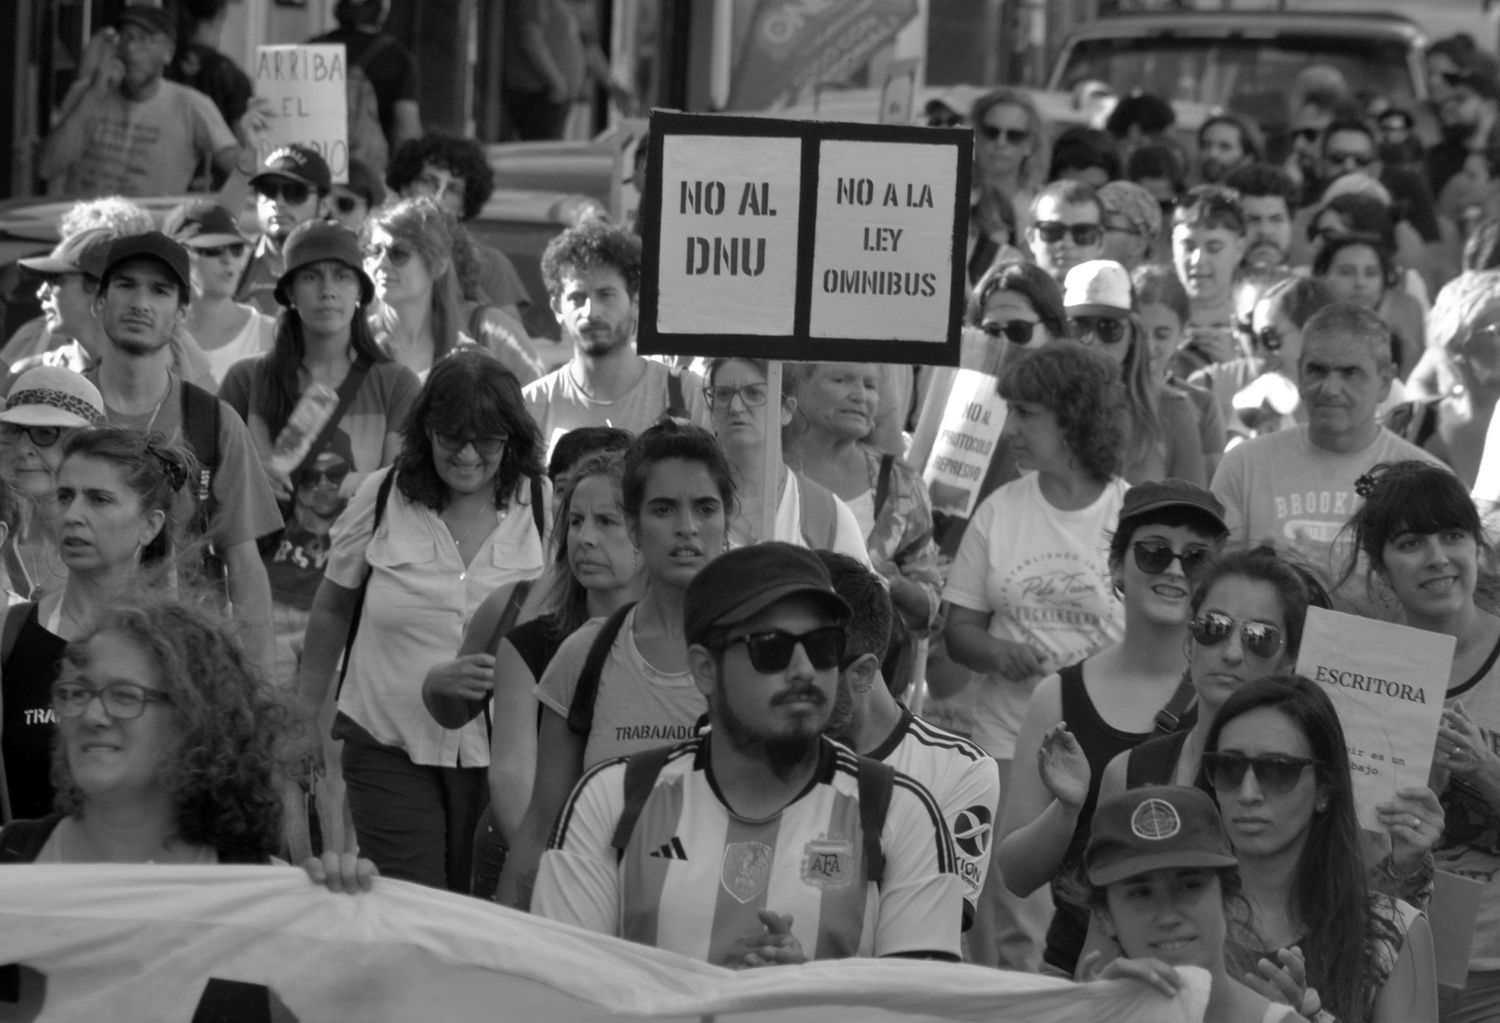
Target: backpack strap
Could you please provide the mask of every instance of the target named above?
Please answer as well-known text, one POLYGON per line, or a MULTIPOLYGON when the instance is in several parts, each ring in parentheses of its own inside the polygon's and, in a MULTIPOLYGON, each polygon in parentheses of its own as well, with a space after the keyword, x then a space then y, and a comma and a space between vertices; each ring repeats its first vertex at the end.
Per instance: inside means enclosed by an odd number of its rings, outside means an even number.
POLYGON ((591 730, 603 666, 629 612, 635 605, 631 603, 620 608, 610 615, 596 635, 591 645, 572 697, 567 718, 569 729, 576 735, 586 738, 591 730))
POLYGON ((685 399, 681 373, 674 369, 669 369, 667 382, 668 398, 666 413, 672 417, 684 418, 689 416, 685 399))
POLYGON ((543 548, 545 557, 546 538, 545 515, 541 477, 539 475, 530 477, 531 511, 539 540, 543 548))
MULTIPOLYGON (((536 580, 524 579, 513 585, 510 595, 493 632, 484 649, 493 652, 500 639, 513 629, 520 612, 536 580)), ((493 737, 493 724, 491 712, 492 697, 483 699, 482 706, 487 736, 493 737)))
POLYGON ((883 882, 885 862, 881 840, 894 788, 895 770, 891 765, 860 755, 857 759, 857 785, 866 881, 878 886, 883 882))
POLYGON ((34 820, 13 821, 0 828, 0 864, 33 863, 64 816, 61 812, 46 817, 34 820))
POLYGON ((878 519, 889 496, 891 481, 895 459, 894 455, 888 453, 881 455, 875 488, 873 508, 873 517, 878 519))
MULTIPOLYGON (((336 702, 341 692, 348 669, 362 614, 370 574, 367 570, 358 591, 346 638, 345 647, 335 697, 336 702)), ((391 490, 395 482, 396 470, 392 468, 378 486, 373 516, 372 539, 382 523, 391 490)))
POLYGON ((657 778, 677 747, 669 745, 648 749, 629 756, 626 763, 624 783, 624 805, 611 841, 612 847, 616 850, 617 860, 623 857, 642 809, 653 790, 657 778))

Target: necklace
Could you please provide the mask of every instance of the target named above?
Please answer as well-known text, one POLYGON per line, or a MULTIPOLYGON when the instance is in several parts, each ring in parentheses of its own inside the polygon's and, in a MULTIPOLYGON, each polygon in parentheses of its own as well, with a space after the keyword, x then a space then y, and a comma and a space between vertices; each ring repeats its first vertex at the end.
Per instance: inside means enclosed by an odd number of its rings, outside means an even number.
POLYGON ((445 518, 444 521, 460 552, 473 540, 476 527, 486 525, 492 530, 497 520, 496 516, 497 510, 493 505, 486 503, 478 513, 471 515, 461 529, 453 522, 445 518))

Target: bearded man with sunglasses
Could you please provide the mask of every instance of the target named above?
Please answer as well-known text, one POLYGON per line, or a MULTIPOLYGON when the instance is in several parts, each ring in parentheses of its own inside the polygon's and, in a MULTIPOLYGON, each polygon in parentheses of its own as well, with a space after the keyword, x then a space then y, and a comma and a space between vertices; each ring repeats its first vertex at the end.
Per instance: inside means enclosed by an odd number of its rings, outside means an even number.
POLYGON ((541 866, 531 908, 540 915, 735 968, 858 956, 895 956, 957 960, 963 899, 949 830, 933 797, 909 776, 858 756, 821 735, 835 702, 850 607, 836 594, 816 553, 774 541, 727 552, 700 571, 685 591, 685 635, 695 684, 709 701, 709 731, 678 746, 601 764, 584 777, 567 802, 541 866))
POLYGON ((257 213, 263 233, 244 269, 235 297, 237 301, 253 304, 263 313, 273 318, 279 314, 280 306, 275 297, 276 287, 285 271, 283 244, 298 224, 325 218, 327 214, 327 198, 332 188, 332 177, 328 165, 314 148, 293 144, 274 150, 267 159, 265 169, 249 180, 255 192, 257 213))

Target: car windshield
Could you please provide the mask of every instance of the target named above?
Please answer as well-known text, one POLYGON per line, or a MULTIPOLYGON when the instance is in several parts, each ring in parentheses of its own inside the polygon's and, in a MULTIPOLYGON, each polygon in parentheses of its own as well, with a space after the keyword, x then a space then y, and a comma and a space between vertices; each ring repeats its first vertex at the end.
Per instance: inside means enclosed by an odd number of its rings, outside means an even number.
POLYGON ((1072 49, 1057 87, 1069 89, 1086 80, 1097 80, 1130 90, 1139 89, 1175 101, 1227 107, 1253 117, 1263 124, 1282 124, 1288 119, 1287 89, 1305 67, 1314 63, 1332 66, 1343 74, 1353 94, 1383 94, 1399 105, 1410 105, 1414 91, 1407 58, 1409 44, 1401 40, 1345 39, 1289 32, 1254 36, 1082 39, 1072 49))

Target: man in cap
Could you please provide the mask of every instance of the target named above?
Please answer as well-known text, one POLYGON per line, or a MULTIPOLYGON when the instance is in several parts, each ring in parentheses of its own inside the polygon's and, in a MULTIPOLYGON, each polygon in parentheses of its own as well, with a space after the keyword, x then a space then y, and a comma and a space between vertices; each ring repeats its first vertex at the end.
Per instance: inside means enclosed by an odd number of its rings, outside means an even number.
POLYGON ((166 79, 163 74, 176 48, 176 22, 170 13, 158 7, 136 4, 126 6, 112 24, 90 40, 75 85, 64 99, 56 126, 42 143, 36 173, 50 182, 59 182, 62 194, 84 196, 109 194, 140 195, 176 194, 188 191, 201 167, 209 163, 224 176, 253 173, 256 140, 266 127, 269 107, 262 101, 253 101, 232 131, 210 99, 195 90, 166 79))
POLYGON ((285 269, 282 246, 297 225, 321 219, 326 215, 326 199, 332 187, 332 176, 327 164, 314 148, 292 143, 277 149, 268 156, 264 169, 249 180, 256 194, 257 213, 263 233, 244 271, 235 300, 254 305, 266 315, 275 317, 280 309, 273 293, 285 269))
POLYGON ((118 238, 110 247, 94 306, 107 339, 105 358, 88 374, 102 395, 108 420, 114 425, 157 433, 190 446, 202 470, 179 497, 178 522, 197 524, 193 531, 209 538, 213 554, 223 566, 229 596, 238 618, 249 630, 245 647, 267 667, 274 663, 269 584, 257 545, 258 539, 281 528, 282 518, 245 426, 234 410, 206 391, 180 379, 172 369, 170 341, 184 319, 191 293, 188 256, 181 245, 158 231, 118 238))
POLYGON ((80 373, 101 354, 106 340, 93 308, 109 248, 117 235, 106 228, 92 228, 64 239, 46 256, 18 260, 19 264, 39 277, 37 296, 41 303, 45 331, 54 339, 39 359, 34 357, 19 361, 11 368, 14 374, 38 364, 60 365, 80 373), (60 348, 49 348, 59 340, 63 342, 60 348))
POLYGON ((832 589, 828 573, 814 552, 776 541, 731 551, 710 562, 687 587, 684 628, 693 680, 709 701, 709 731, 686 743, 600 764, 575 787, 543 859, 531 908, 541 915, 734 968, 867 955, 957 959, 963 898, 947 826, 932 796, 908 776, 857 756, 820 735, 834 706, 850 608, 832 589))

